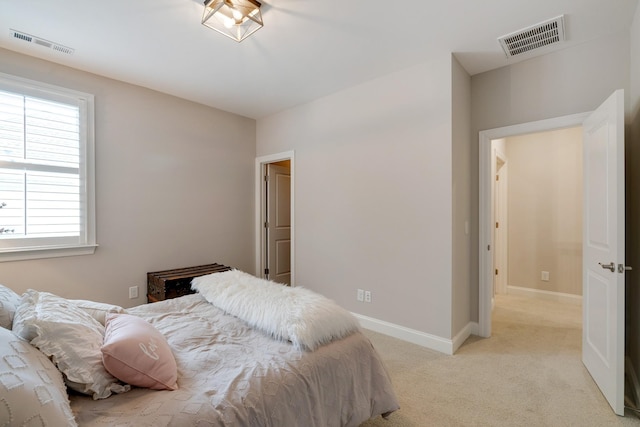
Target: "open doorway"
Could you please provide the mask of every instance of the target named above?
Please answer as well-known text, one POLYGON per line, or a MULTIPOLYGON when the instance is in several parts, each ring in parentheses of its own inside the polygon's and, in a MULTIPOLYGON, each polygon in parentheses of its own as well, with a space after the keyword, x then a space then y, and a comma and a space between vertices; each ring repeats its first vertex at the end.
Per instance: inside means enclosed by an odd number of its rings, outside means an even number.
POLYGON ((487 172, 491 170, 491 141, 500 138, 553 129, 559 129, 583 125, 583 137, 583 229, 582 262, 583 290, 582 308, 583 316, 581 360, 616 414, 624 415, 624 343, 625 271, 629 269, 624 262, 625 249, 624 186, 624 91, 616 90, 592 112, 480 132, 479 161, 479 229, 479 335, 486 337, 491 336, 491 312, 493 285, 493 242, 492 183, 493 177, 487 172))
POLYGON ((293 152, 288 152, 256 158, 256 196, 255 200, 256 212, 256 276, 261 277, 290 286, 294 286, 294 190, 294 161, 293 152))
POLYGON ((495 267, 494 292, 503 295, 507 294, 539 299, 552 300, 578 305, 582 304, 582 205, 583 181, 582 158, 582 126, 577 126, 492 140, 492 151, 495 157, 494 210, 494 263, 495 267))
POLYGON ((582 301, 582 259, 583 155, 582 150, 583 130, 580 126, 507 137, 492 141, 493 162, 495 166, 494 199, 494 300, 492 306, 492 336, 505 345, 506 352, 526 349, 528 353, 553 356, 561 349, 571 363, 565 370, 581 367, 582 301))
MULTIPOLYGON (((588 114, 578 114, 569 116, 501 128, 480 132, 480 172, 479 179, 480 193, 479 197, 480 209, 480 248, 479 314, 479 335, 485 337, 491 336, 491 313, 494 302, 496 269, 495 264, 496 246, 497 242, 495 234, 495 187, 496 165, 500 162, 496 161, 496 151, 505 150, 496 141, 518 136, 581 126, 588 114)), ((527 274, 537 282, 533 288, 542 291, 546 291, 544 282, 541 286, 543 271, 550 273, 548 269, 544 269, 535 263, 530 266, 527 274), (538 271, 534 276, 532 271, 538 271)), ((508 153, 503 153, 504 159, 509 165, 509 180, 510 182, 514 171, 508 153)), ((531 238, 532 244, 541 244, 537 234, 531 238)), ((528 215, 536 213, 525 208, 524 212, 528 215)), ((511 269, 507 266, 507 275, 511 274, 511 269)), ((513 217, 513 212, 509 211, 509 217, 513 217)), ((536 292, 543 296, 546 292, 536 292)), ((581 188, 576 191, 581 192, 581 188)))

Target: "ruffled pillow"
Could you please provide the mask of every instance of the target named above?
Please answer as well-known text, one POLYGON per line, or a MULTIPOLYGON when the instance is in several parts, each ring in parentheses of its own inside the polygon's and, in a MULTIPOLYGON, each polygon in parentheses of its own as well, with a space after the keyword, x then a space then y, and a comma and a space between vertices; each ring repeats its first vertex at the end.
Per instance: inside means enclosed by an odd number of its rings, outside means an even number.
POLYGON ((65 385, 60 373, 48 358, 30 344, 6 329, 0 328, 0 419, 10 426, 45 425, 73 427, 77 425, 70 407, 65 385))
POLYGON ((87 300, 69 300, 86 312, 90 315, 102 325, 105 326, 105 318, 108 313, 125 313, 125 309, 119 306, 87 300))
POLYGON ((107 314, 104 344, 102 350, 104 367, 114 376, 124 382, 135 386, 160 390, 177 390, 177 367, 175 359, 166 339, 153 325, 141 318, 126 314, 107 314))
POLYGON ((51 358, 54 363, 63 374, 68 387, 81 393, 91 395, 95 399, 106 398, 112 394, 128 391, 130 387, 118 383, 118 380, 106 371, 102 363, 101 348, 104 336, 104 327, 90 315, 69 300, 46 292, 28 290, 23 296, 15 317, 14 332, 29 341, 43 353, 51 358))
POLYGON ((7 329, 12 329, 12 325, 15 311, 20 302, 20 296, 11 289, 0 284, 0 326, 7 329))

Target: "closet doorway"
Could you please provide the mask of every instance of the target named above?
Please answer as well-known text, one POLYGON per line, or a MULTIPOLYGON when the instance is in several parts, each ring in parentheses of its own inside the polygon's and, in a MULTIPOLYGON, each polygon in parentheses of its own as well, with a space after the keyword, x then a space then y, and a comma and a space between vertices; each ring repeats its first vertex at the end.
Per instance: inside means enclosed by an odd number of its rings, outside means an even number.
POLYGON ((260 277, 290 286, 294 286, 294 195, 293 188, 294 178, 293 167, 294 163, 293 152, 287 152, 274 155, 261 157, 256 159, 256 275, 260 277))

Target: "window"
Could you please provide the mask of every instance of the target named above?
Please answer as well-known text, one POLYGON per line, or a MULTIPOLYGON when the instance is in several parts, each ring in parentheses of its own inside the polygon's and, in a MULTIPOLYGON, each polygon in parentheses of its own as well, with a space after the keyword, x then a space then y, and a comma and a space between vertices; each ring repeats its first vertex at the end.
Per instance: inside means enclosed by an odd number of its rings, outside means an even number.
POLYGON ((95 249, 94 171, 93 95, 6 75, 0 73, 0 261, 75 255, 93 253, 95 249))

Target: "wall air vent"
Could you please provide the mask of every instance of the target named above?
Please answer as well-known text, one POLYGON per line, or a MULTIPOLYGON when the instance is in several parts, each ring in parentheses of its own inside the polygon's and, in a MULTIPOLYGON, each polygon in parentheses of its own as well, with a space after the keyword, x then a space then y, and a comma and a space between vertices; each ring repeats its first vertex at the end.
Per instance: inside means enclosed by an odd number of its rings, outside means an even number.
POLYGON ((557 17, 535 25, 506 35, 498 38, 500 44, 508 58, 547 46, 563 42, 565 40, 564 19, 564 14, 557 17))
POLYGON ((20 31, 10 29, 10 34, 13 38, 27 42, 36 44, 52 50, 70 55, 74 53, 74 49, 60 44, 25 33, 20 31))

